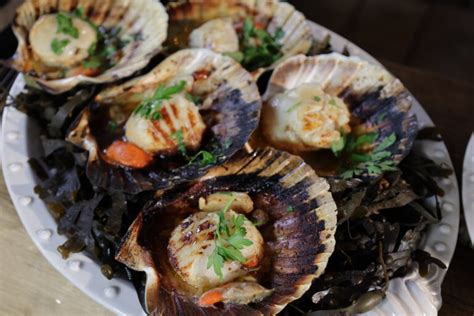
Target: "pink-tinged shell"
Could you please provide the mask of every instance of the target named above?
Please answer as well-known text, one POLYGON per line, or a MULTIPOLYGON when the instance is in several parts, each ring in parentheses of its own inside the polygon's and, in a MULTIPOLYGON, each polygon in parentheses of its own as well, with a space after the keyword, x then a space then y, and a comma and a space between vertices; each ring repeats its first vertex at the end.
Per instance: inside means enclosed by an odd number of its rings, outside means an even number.
POLYGON ((132 269, 145 272, 147 276, 145 294, 146 312, 161 315, 175 314, 186 315, 274 315, 281 311, 286 305, 299 298, 309 289, 313 280, 323 274, 329 258, 334 250, 336 223, 336 206, 330 192, 328 183, 323 179, 318 177, 310 166, 306 165, 299 157, 272 149, 264 149, 248 154, 242 152, 224 165, 210 170, 208 174, 197 182, 178 192, 166 192, 148 208, 142 212, 132 225, 124 238, 116 259, 132 269), (261 301, 250 305, 225 304, 221 306, 203 307, 197 304, 200 293, 193 292, 172 270, 166 254, 166 247, 171 229, 183 218, 197 209, 199 197, 224 190, 246 192, 253 198, 258 208, 265 209, 271 219, 261 229, 266 251, 265 256, 270 264, 264 273, 265 287, 274 291, 261 301))

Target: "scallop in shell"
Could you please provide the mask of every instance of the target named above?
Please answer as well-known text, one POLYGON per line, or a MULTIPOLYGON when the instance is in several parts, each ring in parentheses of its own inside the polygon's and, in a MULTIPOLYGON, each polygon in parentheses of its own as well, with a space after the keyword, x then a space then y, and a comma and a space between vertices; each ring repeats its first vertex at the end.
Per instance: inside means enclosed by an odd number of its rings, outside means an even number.
POLYGON ((17 52, 10 62, 13 68, 27 75, 36 86, 55 94, 66 92, 79 84, 96 84, 115 81, 131 75, 146 66, 151 58, 159 52, 167 36, 168 16, 160 1, 148 0, 73 1, 69 0, 51 1, 39 1, 27 0, 18 8, 14 22, 13 29, 19 43, 17 52))
POLYGON ((294 55, 307 53, 312 45, 312 34, 311 29, 303 14, 288 3, 275 0, 242 0, 222 1, 214 0, 208 1, 189 0, 170 4, 169 10, 171 25, 168 41, 170 45, 180 48, 192 46, 211 49, 217 52, 228 54, 237 58, 250 71, 255 71, 254 75, 258 77, 265 69, 275 67, 278 63, 294 55), (263 47, 261 41, 269 41, 275 40, 275 45, 267 45, 265 49, 269 50, 266 54, 261 52, 258 58, 251 58, 250 54, 245 54, 244 42, 253 47, 263 47), (245 30, 250 37, 244 40, 245 30), (245 25, 250 21, 251 25, 245 25))
MULTIPOLYGON (((146 284, 143 292, 146 311, 151 314, 208 315, 226 314, 245 315, 274 315, 281 311, 286 305, 299 298, 310 288, 312 281, 323 274, 328 260, 334 250, 336 223, 336 206, 329 190, 329 185, 298 157, 272 149, 261 149, 250 154, 239 153, 232 160, 221 166, 210 170, 208 174, 197 182, 177 191, 168 191, 141 213, 129 229, 115 258, 132 269, 146 273, 146 284), (224 238, 216 233, 218 228, 240 220, 241 225, 246 227, 244 237, 249 242, 240 249, 243 260, 225 258, 222 264, 222 278, 216 277, 215 262, 211 258, 217 247, 226 248, 224 238), (199 209, 199 199, 216 194, 228 194, 219 213, 203 212, 199 209), (233 196, 236 192, 248 195, 254 202, 254 210, 249 213, 237 215, 233 210, 233 196), (264 223, 257 223, 253 215, 258 212, 267 214, 269 220, 264 223), (175 256, 177 248, 187 255, 175 256)), ((224 235, 227 228, 219 233, 224 235)))
POLYGON ((87 174, 92 183, 99 187, 135 193, 142 191, 168 188, 176 184, 195 179, 212 167, 223 163, 237 151, 242 148, 258 125, 260 116, 261 100, 257 87, 250 74, 232 59, 205 49, 186 49, 173 54, 147 74, 120 85, 108 88, 98 94, 93 105, 87 108, 73 125, 68 137, 71 142, 89 151, 87 174))
POLYGON ((346 146, 364 147, 357 154, 351 153, 348 159, 355 165, 347 167, 351 170, 343 176, 348 177, 366 177, 380 174, 380 166, 388 170, 394 168, 410 151, 418 130, 416 117, 409 112, 412 102, 412 96, 401 83, 381 66, 371 64, 356 57, 348 57, 335 53, 327 55, 320 55, 312 57, 296 56, 280 64, 275 70, 270 80, 264 99, 261 129, 264 138, 277 148, 302 154, 317 165, 318 158, 325 154, 320 152, 309 155, 304 152, 325 149, 332 149, 336 152, 346 146), (374 167, 373 161, 381 164, 374 167))

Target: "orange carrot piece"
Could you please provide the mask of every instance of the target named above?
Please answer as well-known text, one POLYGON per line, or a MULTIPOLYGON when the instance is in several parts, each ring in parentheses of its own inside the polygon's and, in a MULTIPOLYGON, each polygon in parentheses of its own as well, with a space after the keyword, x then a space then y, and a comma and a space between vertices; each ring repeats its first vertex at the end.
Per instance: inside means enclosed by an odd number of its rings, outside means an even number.
POLYGON ((105 152, 106 158, 112 163, 120 165, 137 169, 143 168, 147 166, 153 159, 153 157, 139 147, 132 143, 121 141, 116 141, 110 145, 105 152))
POLYGON ((206 292, 200 297, 199 301, 199 305, 204 306, 210 306, 223 301, 224 299, 223 295, 222 294, 219 290, 211 290, 207 292, 206 292))
POLYGON ((244 267, 249 268, 254 268, 258 266, 259 262, 259 260, 257 256, 254 257, 246 261, 243 265, 244 267))

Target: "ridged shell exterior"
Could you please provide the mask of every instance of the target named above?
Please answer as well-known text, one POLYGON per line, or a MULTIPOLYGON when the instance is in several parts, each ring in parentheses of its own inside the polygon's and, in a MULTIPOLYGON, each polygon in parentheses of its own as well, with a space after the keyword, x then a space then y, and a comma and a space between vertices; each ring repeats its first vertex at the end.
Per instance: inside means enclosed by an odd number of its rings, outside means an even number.
POLYGON ((265 102, 269 100, 275 95, 297 87, 305 83, 315 83, 320 85, 325 92, 342 98, 353 104, 354 100, 356 105, 350 108, 352 115, 362 122, 362 124, 379 133, 379 141, 394 132, 397 137, 396 145, 390 148, 393 154, 392 158, 397 164, 410 152, 418 130, 417 118, 409 112, 412 106, 413 98, 401 82, 386 70, 380 66, 372 64, 357 57, 349 57, 336 53, 309 57, 301 55, 292 57, 281 64, 274 70, 264 96, 264 103, 262 111, 262 130, 264 134, 270 134, 273 122, 269 119, 271 110, 265 102))
MULTIPOLYGON (((173 23, 181 20, 203 22, 201 23, 217 18, 229 17, 239 19, 254 15, 265 21, 269 21, 267 30, 270 34, 274 34, 280 28, 285 33, 281 40, 283 57, 274 63, 270 68, 274 67, 281 62, 290 57, 300 54, 306 54, 311 47, 313 39, 311 28, 304 15, 295 9, 291 4, 274 0, 232 0, 228 1, 212 0, 187 0, 169 5, 170 21, 173 23)), ((261 73, 261 70, 255 73, 261 73)))
POLYGON ((211 170, 206 176, 185 191, 166 193, 149 208, 142 212, 132 225, 124 238, 116 259, 132 269, 146 273, 145 303, 148 313, 163 315, 274 315, 281 311, 286 305, 299 298, 310 288, 312 281, 324 272, 327 262, 334 249, 336 224, 336 206, 330 192, 328 182, 316 175, 312 168, 304 163, 301 158, 273 149, 263 149, 249 154, 241 153, 224 165, 211 170), (267 205, 271 223, 267 224, 271 233, 264 236, 266 253, 272 263, 270 269, 267 273, 268 278, 266 284, 275 291, 262 301, 251 305, 226 304, 222 307, 204 308, 197 305, 192 297, 186 294, 186 290, 180 287, 180 281, 173 272, 167 271, 167 256, 160 256, 161 250, 156 248, 160 238, 166 243, 168 237, 160 233, 161 229, 154 224, 170 216, 177 216, 182 212, 195 208, 201 194, 205 195, 223 190, 246 192, 257 197, 266 196, 270 202, 267 205), (294 208, 293 213, 286 210, 290 204, 294 208))
POLYGON ((92 114, 89 108, 84 111, 71 130, 68 139, 73 143, 89 151, 89 160, 87 174, 92 183, 98 187, 135 193, 147 190, 164 189, 183 182, 196 179, 201 176, 209 169, 226 161, 236 152, 242 148, 258 125, 261 107, 261 98, 256 85, 253 81, 251 75, 239 64, 232 59, 205 49, 186 49, 173 54, 144 76, 133 79, 123 84, 109 88, 101 92, 95 99, 101 105, 118 107, 127 118, 133 109, 128 107, 131 103, 136 107, 136 95, 150 90, 154 90, 161 84, 185 74, 191 74, 202 69, 207 69, 212 71, 207 80, 212 88, 200 109, 213 111, 219 114, 217 123, 211 127, 214 136, 200 149, 208 151, 214 154, 217 160, 214 165, 201 166, 197 161, 173 170, 138 170, 122 168, 110 165, 101 158, 98 142, 90 128, 89 121, 92 114), (217 149, 213 147, 213 143, 218 143, 222 146, 217 149), (230 139, 231 143, 226 146, 221 145, 230 139))
POLYGON ((160 51, 167 35, 168 21, 168 16, 163 6, 159 1, 151 0, 108 0, 102 1, 80 0, 46 0, 40 1, 28 0, 18 8, 13 27, 14 32, 19 42, 17 52, 12 62, 13 67, 22 73, 30 60, 32 53, 29 46, 29 33, 35 22, 43 15, 60 11, 65 12, 71 12, 79 7, 84 9, 85 17, 98 26, 102 26, 106 28, 121 27, 120 37, 125 35, 133 37, 136 33, 141 33, 141 41, 135 42, 140 44, 130 44, 123 48, 124 55, 116 65, 97 76, 91 77, 81 75, 55 80, 47 80, 35 77, 31 77, 37 86, 54 94, 66 92, 79 84, 97 84, 115 81, 129 76, 146 66, 151 58, 160 51))

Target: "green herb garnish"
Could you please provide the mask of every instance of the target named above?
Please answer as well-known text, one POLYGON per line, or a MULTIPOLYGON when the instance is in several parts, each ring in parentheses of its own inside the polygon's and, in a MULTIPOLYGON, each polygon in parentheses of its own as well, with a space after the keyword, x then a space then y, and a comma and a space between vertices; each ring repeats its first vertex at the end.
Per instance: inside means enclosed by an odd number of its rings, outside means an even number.
POLYGON ((186 146, 184 142, 183 131, 184 130, 180 129, 179 130, 172 134, 171 137, 177 142, 180 153, 185 157, 189 156, 187 154, 186 146))
POLYGON ((230 57, 239 63, 242 63, 244 59, 244 53, 243 53, 239 51, 235 52, 226 52, 222 54, 225 56, 226 56, 230 57))
POLYGON ((315 101, 320 102, 322 100, 321 97, 317 96, 315 96, 314 99, 315 101))
POLYGON ((80 6, 76 7, 72 13, 74 16, 82 19, 84 18, 84 8, 80 6))
POLYGON ((188 92, 186 92, 186 97, 187 99, 195 104, 199 104, 202 103, 202 98, 198 96, 195 96, 188 92))
POLYGON ((79 30, 75 27, 73 23, 73 19, 69 14, 60 12, 61 13, 58 13, 56 17, 57 23, 57 33, 62 33, 70 36, 76 39, 79 38, 79 30))
POLYGON ((332 149, 336 156, 340 156, 345 155, 348 161, 348 167, 340 174, 344 179, 348 179, 362 175, 366 170, 369 175, 374 176, 379 175, 385 172, 396 170, 394 161, 391 160, 392 152, 385 150, 396 142, 396 135, 393 133, 381 142, 371 151, 367 151, 367 147, 372 147, 380 135, 377 133, 367 133, 356 138, 349 136, 345 139, 343 144, 337 141, 332 144, 332 149))
POLYGON ((290 213, 294 212, 294 207, 292 206, 288 206, 287 208, 287 212, 290 213))
POLYGON ((51 43, 51 48, 53 52, 57 55, 61 55, 63 53, 64 49, 70 42, 70 40, 66 39, 60 40, 55 38, 51 43))
POLYGON ((339 156, 340 154, 343 150, 345 146, 346 142, 346 136, 344 135, 340 135, 342 136, 338 139, 332 142, 331 147, 331 149, 335 156, 339 156))
POLYGON ((153 96, 147 99, 143 102, 135 109, 133 113, 142 117, 149 119, 158 120, 162 118, 159 112, 162 106, 162 102, 165 100, 170 100, 172 96, 183 91, 187 83, 183 80, 176 85, 169 87, 164 86, 166 85, 160 85, 156 90, 153 96))
POLYGON ((217 276, 222 280, 223 278, 222 270, 225 261, 237 261, 244 264, 245 260, 242 254, 241 250, 245 247, 252 245, 254 243, 245 237, 247 232, 243 225, 245 220, 245 216, 241 214, 232 216, 231 220, 225 218, 225 214, 230 208, 235 199, 236 198, 232 196, 227 202, 223 210, 218 213, 218 223, 215 235, 215 248, 212 254, 208 257, 207 268, 208 269, 212 267, 217 276))
POLYGON ((193 156, 189 162, 189 164, 193 163, 194 162, 199 159, 200 159, 199 164, 202 166, 210 165, 211 164, 215 164, 217 161, 217 157, 213 154, 207 151, 203 150, 202 150, 197 153, 197 154, 193 156))
POLYGON ((297 109, 299 107, 303 104, 302 102, 298 102, 294 104, 289 108, 287 109, 286 113, 290 113, 297 109))
POLYGON ((282 30, 278 29, 272 37, 266 30, 258 29, 255 26, 251 18, 247 17, 244 22, 242 35, 241 37, 240 44, 241 54, 233 52, 227 53, 227 55, 241 62, 244 67, 251 71, 255 70, 262 67, 266 67, 272 64, 283 56, 281 49, 282 45, 278 42, 284 35, 282 30))
POLYGON ((116 122, 112 120, 107 123, 107 130, 109 130, 111 132, 115 132, 118 127, 118 126, 117 122, 116 122))

